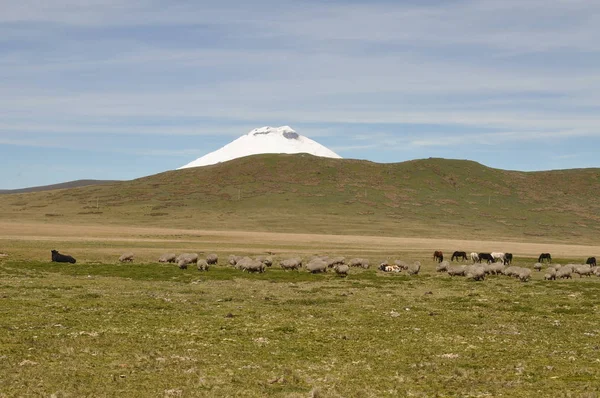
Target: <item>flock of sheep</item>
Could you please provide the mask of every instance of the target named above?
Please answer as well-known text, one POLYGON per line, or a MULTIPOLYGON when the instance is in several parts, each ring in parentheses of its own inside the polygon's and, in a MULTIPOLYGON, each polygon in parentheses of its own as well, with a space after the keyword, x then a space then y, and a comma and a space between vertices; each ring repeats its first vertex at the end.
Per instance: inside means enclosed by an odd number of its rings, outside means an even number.
MULTIPOLYGON (((481 254, 471 253, 472 265, 451 265, 447 260, 439 262, 436 268, 436 272, 446 272, 451 276, 464 276, 470 279, 477 280, 484 280, 486 275, 504 275, 514 277, 523 282, 529 281, 533 272, 530 268, 508 265, 512 260, 512 254, 510 257, 510 262, 506 262, 506 256, 502 253, 496 256, 493 252, 490 257, 496 260, 481 264, 476 262, 480 261, 481 254)), ((544 276, 544 280, 571 279, 573 274, 579 274, 579 277, 595 275, 600 277, 600 267, 596 267, 596 261, 595 257, 589 257, 584 264, 570 264, 564 265, 558 264, 548 265, 544 276)), ((549 253, 542 253, 533 267, 534 270, 540 272, 544 266, 540 260, 552 261, 549 253)), ((434 259, 438 258, 434 252, 434 259)))
MULTIPOLYGON (((447 260, 440 261, 436 267, 436 272, 445 272, 452 277, 461 276, 477 281, 484 280, 487 275, 504 275, 514 277, 523 282, 529 281, 532 274, 532 269, 518 266, 507 265, 504 256, 495 262, 479 263, 473 258, 473 264, 465 264, 453 265, 447 260)), ((336 274, 342 276, 347 276, 352 267, 368 269, 370 264, 368 259, 360 258, 354 258, 347 260, 343 257, 316 257, 305 260, 299 257, 286 258, 279 261, 279 267, 284 270, 299 270, 303 268, 310 273, 323 273, 332 268, 336 274)), ((548 264, 544 276, 544 280, 571 279, 573 274, 577 274, 581 277, 595 275, 600 277, 600 267, 596 266, 595 257, 589 257, 585 264, 568 264, 563 266, 559 264, 548 264)), ((195 265, 199 271, 209 271, 209 266, 218 264, 219 258, 217 254, 208 254, 205 258, 201 258, 195 253, 183 253, 179 255, 172 253, 165 253, 158 258, 159 263, 176 263, 180 269, 187 269, 189 265, 195 265)), ((269 267, 275 265, 272 256, 260 256, 253 258, 246 256, 229 255, 228 263, 235 268, 248 273, 263 273, 269 267)), ((422 266, 420 260, 409 264, 399 259, 392 262, 388 260, 383 262, 378 266, 378 270, 384 272, 399 273, 405 271, 409 275, 418 275, 422 266)), ((56 250, 52 250, 52 261, 75 263, 75 259, 71 256, 59 254, 56 250)), ((134 252, 126 252, 118 258, 119 262, 134 262, 134 252)), ((533 265, 533 270, 540 272, 544 266, 540 261, 533 265)))

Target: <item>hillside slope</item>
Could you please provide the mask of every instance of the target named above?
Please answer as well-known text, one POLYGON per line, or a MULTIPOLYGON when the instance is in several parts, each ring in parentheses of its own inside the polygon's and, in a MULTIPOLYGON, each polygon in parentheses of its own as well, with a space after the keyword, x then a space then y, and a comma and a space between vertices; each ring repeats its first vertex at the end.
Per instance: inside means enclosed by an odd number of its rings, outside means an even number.
POLYGON ((18 189, 0 189, 0 194, 8 194, 25 193, 46 191, 60 189, 73 188, 87 186, 96 185, 119 182, 114 180, 91 180, 76 180, 62 183, 40 186, 31 187, 18 189))
POLYGON ((288 232, 437 237, 577 242, 595 242, 600 226, 600 169, 585 169, 538 172, 521 172, 492 169, 472 161, 437 159, 425 159, 392 164, 380 164, 364 161, 322 158, 303 154, 299 155, 260 155, 247 157, 212 166, 171 171, 126 182, 54 191, 0 196, 0 220, 33 220, 64 223, 149 225, 217 230, 255 230, 288 232))

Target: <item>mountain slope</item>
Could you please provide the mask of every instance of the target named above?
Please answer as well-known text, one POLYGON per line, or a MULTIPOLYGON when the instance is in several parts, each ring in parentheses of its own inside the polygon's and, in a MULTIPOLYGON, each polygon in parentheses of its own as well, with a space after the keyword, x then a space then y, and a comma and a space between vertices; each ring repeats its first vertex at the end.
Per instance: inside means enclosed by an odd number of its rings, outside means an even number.
POLYGON ((95 185, 112 183, 119 182, 115 180, 91 180, 77 180, 61 183, 56 184, 16 189, 0 190, 0 194, 9 194, 24 193, 46 191, 60 189, 72 188, 95 185))
POLYGON ((288 126, 284 126, 276 128, 268 127, 253 129, 253 130, 221 148, 183 166, 178 169, 211 165, 246 156, 271 153, 283 153, 287 154, 306 153, 316 156, 332 158, 341 158, 339 155, 320 144, 304 136, 300 135, 288 126))
POLYGON ((38 220, 69 223, 101 223, 147 225, 219 230, 229 229, 319 233, 495 239, 539 241, 596 242, 600 226, 600 169, 588 169, 535 172, 521 172, 492 169, 471 161, 428 159, 391 164, 378 164, 365 161, 324 158, 300 154, 296 155, 260 155, 247 157, 216 165, 167 172, 127 182, 57 191, 0 196, 0 220, 38 220))

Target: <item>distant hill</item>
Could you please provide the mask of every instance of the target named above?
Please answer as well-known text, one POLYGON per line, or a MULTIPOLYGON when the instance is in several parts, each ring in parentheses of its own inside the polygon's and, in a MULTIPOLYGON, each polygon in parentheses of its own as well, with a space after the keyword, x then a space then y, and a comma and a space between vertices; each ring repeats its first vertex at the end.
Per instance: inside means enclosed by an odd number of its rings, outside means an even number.
POLYGON ((145 225, 213 230, 229 230, 434 237, 568 242, 596 242, 600 230, 600 169, 580 169, 534 172, 509 171, 490 168, 472 161, 431 158, 391 164, 380 164, 366 161, 317 157, 305 154, 287 155, 266 154, 240 158, 215 165, 171 171, 129 181, 59 190, 0 196, 0 220, 32 220, 64 223, 145 225))
POLYGON ((9 190, 0 190, 0 194, 8 194, 25 193, 45 191, 60 189, 74 188, 93 185, 105 184, 119 182, 115 180, 76 180, 68 182, 56 184, 41 186, 9 190))

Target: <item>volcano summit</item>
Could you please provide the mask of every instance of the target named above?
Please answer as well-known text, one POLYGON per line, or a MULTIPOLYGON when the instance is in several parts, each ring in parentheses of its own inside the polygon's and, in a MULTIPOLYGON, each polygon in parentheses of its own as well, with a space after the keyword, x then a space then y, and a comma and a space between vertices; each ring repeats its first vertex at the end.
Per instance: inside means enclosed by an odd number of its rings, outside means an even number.
POLYGON ((268 153, 283 153, 287 154, 306 153, 321 157, 336 158, 341 158, 339 155, 320 144, 304 136, 298 134, 290 126, 274 127, 267 126, 255 129, 217 150, 195 160, 179 168, 180 169, 211 165, 245 156, 268 153))

